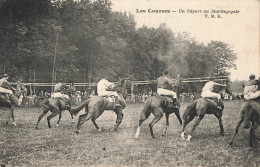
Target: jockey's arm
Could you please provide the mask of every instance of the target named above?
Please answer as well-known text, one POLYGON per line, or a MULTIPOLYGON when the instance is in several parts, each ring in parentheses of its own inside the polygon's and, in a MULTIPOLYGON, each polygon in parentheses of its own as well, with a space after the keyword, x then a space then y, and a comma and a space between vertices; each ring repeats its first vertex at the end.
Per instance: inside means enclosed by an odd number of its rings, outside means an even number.
POLYGON ((220 86, 224 87, 228 85, 222 84, 220 84, 215 82, 214 85, 215 86, 220 86))
POLYGON ((5 81, 3 85, 9 89, 15 91, 16 89, 12 87, 9 83, 10 82, 5 81))

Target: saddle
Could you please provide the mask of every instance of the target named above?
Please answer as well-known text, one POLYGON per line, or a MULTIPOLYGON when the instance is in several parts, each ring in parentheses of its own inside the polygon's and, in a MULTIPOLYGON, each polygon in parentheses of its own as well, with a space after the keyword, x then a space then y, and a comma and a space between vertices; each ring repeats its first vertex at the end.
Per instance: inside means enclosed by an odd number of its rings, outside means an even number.
POLYGON ((114 103, 115 103, 115 97, 113 96, 100 96, 106 98, 109 102, 114 103))
POLYGON ((177 102, 177 100, 173 100, 175 99, 171 96, 169 95, 159 95, 164 98, 166 102, 165 103, 166 106, 166 103, 173 104, 174 108, 179 108, 177 102))
MULTIPOLYGON (((214 108, 218 106, 218 99, 216 98, 205 97, 202 99, 204 99, 209 102, 212 108, 214 107, 214 108)), ((222 100, 220 100, 221 107, 223 110, 223 104, 222 100)))

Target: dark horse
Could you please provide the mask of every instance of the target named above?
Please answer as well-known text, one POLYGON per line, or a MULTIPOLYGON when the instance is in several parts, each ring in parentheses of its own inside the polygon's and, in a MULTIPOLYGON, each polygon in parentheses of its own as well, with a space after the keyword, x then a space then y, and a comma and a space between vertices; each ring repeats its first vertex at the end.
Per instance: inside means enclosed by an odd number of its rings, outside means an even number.
POLYGON ((154 118, 149 125, 150 131, 152 138, 155 138, 153 131, 153 127, 155 123, 156 123, 162 118, 164 113, 165 113, 166 121, 166 127, 162 135, 165 136, 166 134, 167 129, 169 126, 169 116, 171 113, 175 113, 181 125, 182 123, 182 121, 179 112, 180 104, 179 100, 177 98, 177 105, 179 108, 176 108, 174 107, 172 102, 169 101, 171 101, 168 97, 160 96, 153 96, 149 98, 148 98, 144 104, 144 106, 140 114, 139 125, 136 133, 134 136, 134 138, 138 138, 140 134, 140 128, 143 122, 144 121, 149 117, 151 113, 154 115, 154 118))
MULTIPOLYGON (((57 127, 59 124, 59 122, 61 118, 62 111, 65 110, 69 110, 70 114, 71 112, 72 121, 73 119, 73 118, 70 108, 66 107, 66 104, 64 100, 59 98, 55 98, 51 97, 52 98, 46 99, 42 102, 42 112, 38 119, 37 123, 35 127, 37 129, 38 129, 38 125, 43 116, 45 115, 50 111, 53 113, 47 117, 48 125, 49 128, 51 128, 50 119, 54 117, 59 114, 59 119, 57 123, 57 127)), ((71 104, 71 100, 72 94, 75 95, 76 95, 76 90, 75 86, 71 85, 70 85, 65 92, 70 98, 71 99, 68 99, 70 104, 71 104)))
POLYGON ((9 109, 10 111, 7 118, 6 123, 7 125, 9 120, 11 118, 12 118, 13 124, 14 126, 18 126, 17 125, 14 118, 14 110, 16 106, 17 108, 18 104, 18 100, 20 96, 22 93, 26 94, 27 92, 27 88, 22 84, 18 84, 16 89, 13 91, 13 94, 14 95, 10 96, 10 102, 8 102, 8 98, 6 94, 0 94, 0 107, 5 107, 9 109))
MULTIPOLYGON (((238 130, 243 121, 246 126, 249 123, 249 126, 251 121, 252 123, 250 130, 250 139, 249 144, 252 148, 254 146, 255 132, 255 130, 259 127, 260 123, 260 105, 259 101, 253 100, 248 100, 250 101, 245 101, 242 105, 240 111, 240 117, 237 123, 235 130, 235 132, 231 141, 228 146, 231 147, 233 146, 233 142, 235 137, 238 132, 238 130), (247 122, 248 120, 249 122, 247 122)), ((244 128, 248 128, 250 127, 246 127, 244 128)))
MULTIPOLYGON (((198 99, 193 101, 191 105, 188 106, 183 115, 183 119, 184 123, 183 124, 183 128, 181 136, 182 139, 185 139, 185 128, 188 124, 190 122, 196 117, 197 117, 194 125, 193 126, 193 127, 187 140, 190 141, 194 131, 199 124, 202 119, 204 118, 205 114, 214 114, 217 118, 219 120, 220 132, 221 135, 224 135, 224 129, 222 123, 222 112, 224 108, 224 104, 223 101, 220 101, 221 105, 221 110, 217 108, 216 107, 208 98, 200 98, 198 99)), ((223 100, 224 94, 225 92, 229 94, 230 95, 232 95, 232 90, 231 92, 230 86, 225 86, 227 87, 222 87, 218 92, 221 96, 223 100)))
POLYGON ((100 115, 102 115, 105 110, 113 110, 117 115, 116 123, 114 126, 113 130, 117 130, 123 118, 123 114, 122 110, 126 107, 126 102, 125 97, 126 99, 126 94, 122 94, 127 92, 126 90, 130 85, 131 83, 129 79, 119 79, 118 83, 115 89, 118 92, 119 96, 119 101, 121 105, 120 107, 115 107, 115 103, 110 101, 107 97, 95 96, 82 102, 79 106, 76 107, 71 109, 72 113, 75 115, 82 109, 85 107, 85 114, 80 115, 79 117, 77 126, 75 132, 77 134, 79 134, 80 129, 83 123, 84 123, 90 119, 92 119, 91 120, 98 131, 102 131, 101 130, 98 126, 95 121, 100 115))

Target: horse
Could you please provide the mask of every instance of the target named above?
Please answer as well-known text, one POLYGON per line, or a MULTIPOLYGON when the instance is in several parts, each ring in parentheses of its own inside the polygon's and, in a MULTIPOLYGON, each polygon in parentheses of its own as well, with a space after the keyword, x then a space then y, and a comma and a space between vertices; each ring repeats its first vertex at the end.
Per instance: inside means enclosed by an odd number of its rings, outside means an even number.
MULTIPOLYGON (((188 136, 187 140, 190 141, 194 131, 199 124, 202 119, 204 118, 205 114, 214 114, 217 118, 219 122, 220 129, 220 133, 223 137, 224 133, 224 129, 222 123, 222 112, 224 108, 224 104, 222 100, 221 101, 220 100, 221 109, 219 109, 214 105, 212 103, 210 99, 208 98, 200 98, 198 99, 193 101, 191 105, 188 106, 184 112, 183 117, 182 117, 184 122, 183 125, 181 136, 182 139, 185 139, 185 128, 188 124, 190 122, 196 117, 196 119, 195 124, 194 124, 190 134, 188 136)), ((221 96, 221 97, 223 100, 224 94, 225 93, 229 93, 227 94, 232 95, 232 92, 229 85, 226 86, 221 88, 220 88, 218 92, 221 96)))
POLYGON ((240 110, 240 117, 236 125, 235 132, 231 141, 228 146, 232 148, 233 146, 233 142, 235 137, 238 133, 238 130, 241 124, 244 122, 245 125, 244 128, 249 128, 251 121, 252 123, 250 130, 250 139, 249 143, 250 147, 254 147, 255 131, 259 126, 260 124, 260 105, 259 101, 255 100, 248 100, 243 103, 240 110), (248 120, 249 122, 247 122, 248 120), (249 126, 247 126, 248 124, 249 126))
MULTIPOLYGON (((74 122, 73 120, 73 116, 70 108, 66 107, 66 103, 63 99, 59 98, 55 98, 51 97, 52 98, 46 99, 42 102, 42 112, 38 119, 37 123, 36 124, 35 129, 39 130, 38 125, 43 116, 47 114, 49 110, 50 111, 53 113, 47 117, 48 127, 51 128, 50 119, 58 115, 59 113, 59 118, 56 126, 59 126, 59 122, 61 118, 62 112, 63 110, 67 110, 69 111, 71 115, 72 123, 74 122)), ((71 85, 66 89, 65 94, 67 95, 71 98, 66 100, 70 101, 69 102, 71 105, 71 101, 72 95, 76 95, 76 87, 73 85, 71 85)))
POLYGON ((85 107, 85 113, 79 116, 78 121, 75 132, 78 136, 81 127, 83 123, 84 123, 90 119, 98 131, 102 131, 99 127, 95 122, 98 117, 102 115, 105 110, 113 110, 116 114, 117 116, 116 123, 113 128, 114 131, 116 131, 122 121, 124 115, 122 111, 126 106, 126 100, 127 92, 126 90, 129 85, 131 85, 131 81, 128 79, 119 78, 119 80, 117 84, 115 89, 118 93, 119 97, 119 103, 122 105, 118 107, 115 106, 115 102, 111 102, 108 98, 108 97, 95 96, 88 99, 82 102, 80 105, 73 108, 71 110, 74 115, 77 115, 79 111, 85 107))
POLYGON ((7 125, 9 120, 11 117, 13 122, 12 122, 14 126, 18 126, 17 125, 14 118, 14 111, 16 106, 17 108, 19 101, 18 103, 19 98, 22 93, 27 93, 27 88, 22 84, 21 83, 19 87, 19 84, 18 84, 16 89, 13 90, 13 94, 14 95, 10 96, 10 102, 8 102, 8 98, 6 94, 0 94, 0 107, 5 107, 9 109, 9 111, 10 111, 6 121, 6 123, 7 125))
POLYGON ((154 116, 154 118, 149 124, 150 131, 152 138, 155 138, 153 131, 153 127, 163 116, 163 114, 165 114, 166 120, 166 126, 162 136, 166 136, 166 132, 169 127, 169 115, 173 113, 175 113, 180 124, 182 125, 182 122, 179 111, 180 106, 180 102, 178 99, 176 100, 178 108, 174 107, 174 104, 172 103, 170 98, 165 96, 152 96, 145 101, 143 109, 142 109, 140 114, 139 125, 136 133, 134 136, 134 138, 138 138, 140 134, 140 128, 142 124, 151 114, 151 112, 154 116))

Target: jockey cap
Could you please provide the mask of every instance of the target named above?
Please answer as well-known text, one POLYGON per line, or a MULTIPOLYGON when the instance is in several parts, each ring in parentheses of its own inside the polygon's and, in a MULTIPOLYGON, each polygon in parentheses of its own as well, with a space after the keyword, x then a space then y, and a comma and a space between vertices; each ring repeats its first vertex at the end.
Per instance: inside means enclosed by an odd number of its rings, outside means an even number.
POLYGON ((9 77, 9 75, 8 74, 4 74, 3 78, 4 77, 9 77))
POLYGON ((252 74, 248 77, 251 79, 255 79, 255 75, 253 74, 252 74))

